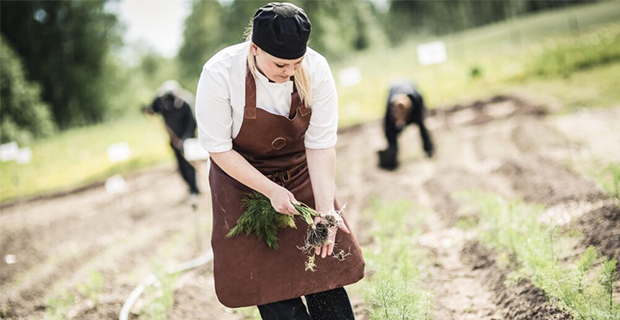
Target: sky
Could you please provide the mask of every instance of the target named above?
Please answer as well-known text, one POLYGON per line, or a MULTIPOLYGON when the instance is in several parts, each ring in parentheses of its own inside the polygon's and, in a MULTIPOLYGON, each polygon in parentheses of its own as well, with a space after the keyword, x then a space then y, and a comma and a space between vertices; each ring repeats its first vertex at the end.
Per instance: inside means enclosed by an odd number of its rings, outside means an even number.
POLYGON ((119 18, 126 28, 124 36, 126 43, 145 43, 163 56, 171 58, 175 56, 181 44, 184 24, 184 21, 190 11, 191 2, 188 0, 121 0, 117 2, 108 3, 108 10, 117 13, 119 18))
MULTIPOLYGON (((183 39, 184 20, 189 15, 191 8, 191 0, 119 0, 107 2, 107 9, 117 14, 126 29, 124 36, 126 44, 138 43, 140 44, 145 43, 159 53, 165 57, 170 58, 174 57, 177 53, 183 39)), ((388 0, 371 0, 377 5, 379 9, 387 9, 388 0)), ((233 0, 218 0, 222 3, 229 3, 233 0)), ((121 54, 130 56, 133 54, 125 52, 121 54)), ((127 59, 131 60, 132 56, 127 59)))

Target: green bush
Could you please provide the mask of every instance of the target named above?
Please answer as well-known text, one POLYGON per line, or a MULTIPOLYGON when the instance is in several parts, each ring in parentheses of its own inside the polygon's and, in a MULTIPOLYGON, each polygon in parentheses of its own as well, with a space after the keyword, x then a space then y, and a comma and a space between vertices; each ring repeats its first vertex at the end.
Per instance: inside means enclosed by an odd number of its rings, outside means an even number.
POLYGON ((3 143, 11 141, 16 141, 21 144, 27 143, 33 138, 46 136, 52 133, 56 129, 52 121, 49 106, 40 100, 40 91, 37 84, 27 81, 24 73, 22 64, 19 58, 15 53, 8 45, 4 39, 0 43, 0 107, 1 129, 0 141, 3 143))
POLYGON ((543 76, 561 76, 566 77, 575 72, 610 63, 620 60, 620 24, 613 24, 607 27, 598 29, 592 32, 584 34, 576 38, 568 38, 555 41, 553 40, 547 41, 541 54, 537 55, 526 67, 526 73, 530 75, 543 76))

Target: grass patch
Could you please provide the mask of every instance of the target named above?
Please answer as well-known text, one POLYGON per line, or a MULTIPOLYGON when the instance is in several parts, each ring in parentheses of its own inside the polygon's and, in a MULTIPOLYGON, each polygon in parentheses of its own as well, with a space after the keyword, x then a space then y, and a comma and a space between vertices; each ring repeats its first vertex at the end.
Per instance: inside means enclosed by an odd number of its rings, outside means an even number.
POLYGON ((605 191, 620 201, 620 163, 616 162, 617 163, 611 163, 606 166, 603 173, 603 177, 599 181, 603 187, 605 191))
POLYGON ((45 320, 64 320, 72 307, 76 304, 78 300, 72 293, 66 293, 58 297, 48 300, 46 313, 44 317, 45 320))
POLYGON ((172 160, 174 156, 168 145, 167 137, 160 120, 156 118, 148 118, 138 115, 134 115, 115 122, 105 123, 94 126, 69 130, 49 138, 37 141, 31 147, 33 156, 31 163, 22 165, 12 162, 0 163, 0 188, 1 201, 8 201, 17 198, 70 189, 105 179, 115 174, 123 174, 156 164, 172 160), (131 147, 131 158, 127 161, 119 163, 113 163, 108 159, 107 150, 109 146, 119 142, 125 142, 131 147))
POLYGON ((177 274, 168 274, 166 268, 159 266, 154 273, 156 275, 157 279, 154 285, 147 287, 144 292, 144 298, 146 302, 144 307, 140 312, 140 314, 151 320, 166 320, 168 311, 173 306, 174 300, 175 281, 177 274))
POLYGON ((610 162, 599 159, 589 160, 583 160, 571 159, 566 162, 572 169, 594 180, 601 189, 615 199, 620 200, 620 162, 616 162, 612 161, 610 162))
POLYGON ((480 239, 482 243, 498 252, 504 260, 509 259, 514 270, 513 279, 524 277, 531 280, 534 285, 542 289, 551 300, 562 308, 571 312, 575 319, 602 320, 620 319, 620 306, 613 299, 614 286, 616 281, 616 262, 598 254, 591 246, 574 261, 567 259, 579 238, 572 232, 567 232, 542 224, 538 220, 543 210, 542 206, 529 204, 521 200, 507 201, 499 196, 493 194, 478 192, 460 192, 455 196, 480 210, 480 239))
POLYGON ((606 193, 619 200, 620 200, 620 162, 612 162, 610 163, 604 164, 597 166, 593 166, 590 171, 590 174, 597 182, 606 193))
POLYGON ((525 75, 544 76, 559 76, 566 77, 575 72, 606 64, 620 60, 620 24, 613 24, 611 25, 577 37, 563 38, 556 40, 550 40, 545 42, 540 51, 534 54, 535 58, 529 61, 526 67, 525 75))
POLYGON ((539 77, 520 82, 514 82, 507 90, 526 90, 532 92, 537 96, 544 98, 549 97, 559 102, 563 107, 564 111, 569 112, 573 112, 583 109, 597 107, 614 107, 619 105, 620 101, 620 90, 617 90, 617 82, 615 79, 620 72, 620 61, 603 66, 595 67, 587 70, 571 74, 570 76, 563 78, 541 78, 539 77))
POLYGON ((369 248, 364 248, 364 254, 368 269, 373 273, 366 281, 365 286, 366 298, 369 303, 369 314, 371 320, 406 319, 433 319, 433 296, 431 292, 418 289, 421 281, 421 267, 423 263, 423 254, 414 249, 416 243, 415 239, 422 231, 415 227, 421 224, 421 216, 412 207, 411 203, 403 200, 389 203, 373 200, 369 210, 374 222, 374 227, 370 232, 373 239, 373 245, 369 248), (411 220, 417 220, 410 224, 411 220))
POLYGON ((68 318, 72 318, 76 316, 74 308, 78 304, 85 299, 91 303, 93 308, 99 304, 99 296, 104 287, 104 277, 102 273, 96 270, 91 270, 87 280, 79 283, 75 286, 75 290, 66 291, 47 301, 47 308, 44 319, 49 320, 63 320, 68 318))
POLYGON ((96 307, 99 302, 99 295, 101 291, 104 287, 104 277, 102 273, 96 270, 90 270, 88 277, 88 281, 84 282, 78 283, 76 287, 77 291, 84 297, 90 299, 96 307))
POLYGON ((240 308, 232 309, 234 313, 241 315, 243 320, 261 320, 262 318, 257 307, 243 307, 245 308, 240 308))

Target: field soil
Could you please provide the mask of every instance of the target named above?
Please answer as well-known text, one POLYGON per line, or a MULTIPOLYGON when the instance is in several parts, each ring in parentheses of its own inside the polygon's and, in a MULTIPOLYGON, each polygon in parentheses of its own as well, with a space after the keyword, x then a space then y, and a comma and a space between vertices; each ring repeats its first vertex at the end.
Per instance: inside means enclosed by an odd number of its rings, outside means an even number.
MULTIPOLYGON (((583 241, 574 249, 578 254, 591 244, 606 255, 620 260, 620 210, 617 202, 602 190, 593 179, 579 173, 574 163, 620 160, 620 108, 586 110, 562 115, 553 104, 541 104, 522 94, 495 97, 430 111, 427 123, 436 146, 436 155, 428 160, 423 153, 417 128, 408 127, 400 138, 399 168, 391 172, 377 168, 377 151, 386 146, 380 122, 371 122, 340 131, 337 149, 337 196, 347 204, 346 214, 361 245, 371 245, 373 240, 364 232, 374 225, 370 208, 371 199, 412 201, 434 212, 424 216, 418 243, 425 253, 423 289, 434 291, 435 319, 511 319, 571 319, 570 315, 551 304, 542 292, 524 280, 510 287, 504 283, 509 271, 496 266, 495 255, 476 240, 477 228, 462 228, 463 222, 476 222, 478 217, 451 195, 462 189, 480 189, 542 205, 545 209, 540 221, 576 227, 583 235, 583 241)), ((165 165, 125 177, 126 187, 122 193, 108 193, 102 184, 59 195, 2 204, 0 215, 0 319, 41 319, 54 313, 62 318, 87 319, 117 319, 123 304, 135 287, 151 273, 187 261, 209 250, 210 204, 205 165, 199 166, 199 178, 203 193, 195 212, 186 200, 186 188, 172 165, 165 165)), ((172 301, 167 313, 168 319, 251 319, 257 315, 252 309, 236 310, 225 308, 215 298, 210 264, 179 274, 175 277, 172 301)), ((349 291, 358 319, 366 319, 370 302, 365 300, 363 281, 349 291)), ((149 304, 160 303, 151 289, 132 309, 131 319, 148 319, 149 304)), ((373 270, 367 270, 367 277, 373 277, 373 270)))

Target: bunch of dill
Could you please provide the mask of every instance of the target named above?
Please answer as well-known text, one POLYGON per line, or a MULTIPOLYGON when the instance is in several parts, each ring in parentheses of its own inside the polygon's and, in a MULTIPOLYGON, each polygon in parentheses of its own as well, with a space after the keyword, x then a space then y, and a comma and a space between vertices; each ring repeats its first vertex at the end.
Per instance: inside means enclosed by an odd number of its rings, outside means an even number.
MULTIPOLYGON (((278 250, 278 244, 277 229, 287 227, 296 228, 294 216, 282 214, 278 213, 271 205, 270 200, 261 193, 255 192, 250 194, 242 200, 245 211, 237 221, 237 225, 230 230, 226 237, 229 238, 244 234, 249 235, 254 232, 260 240, 265 241, 270 248, 274 250, 278 250)), ((297 210, 299 215, 309 226, 314 226, 313 217, 317 215, 316 211, 305 204, 301 203, 300 205, 293 204, 297 210)))

